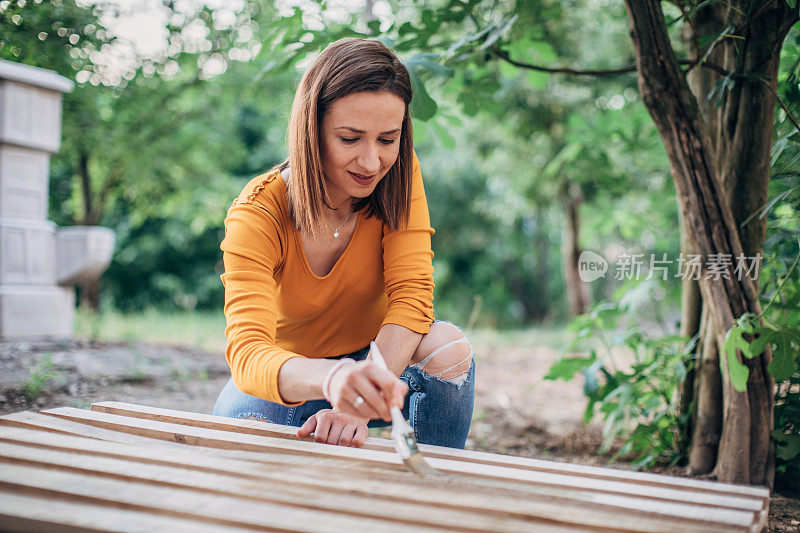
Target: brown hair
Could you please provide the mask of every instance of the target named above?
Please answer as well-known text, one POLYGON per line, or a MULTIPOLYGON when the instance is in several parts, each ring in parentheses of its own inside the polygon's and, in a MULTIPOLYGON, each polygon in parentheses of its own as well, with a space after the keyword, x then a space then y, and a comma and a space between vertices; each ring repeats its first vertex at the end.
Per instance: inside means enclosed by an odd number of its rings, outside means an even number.
POLYGON ((288 158, 277 167, 282 171, 291 164, 292 177, 288 197, 290 217, 297 229, 306 231, 315 237, 324 226, 322 209, 327 203, 327 194, 322 163, 320 130, 324 114, 337 99, 356 92, 386 92, 397 95, 405 102, 405 113, 402 124, 398 159, 368 197, 356 199, 353 206, 355 211, 362 211, 367 218, 377 216, 392 230, 399 228, 407 223, 409 213, 413 150, 412 127, 409 113, 412 91, 409 73, 393 52, 380 41, 350 37, 337 40, 326 47, 304 74, 294 97, 287 133, 288 158))

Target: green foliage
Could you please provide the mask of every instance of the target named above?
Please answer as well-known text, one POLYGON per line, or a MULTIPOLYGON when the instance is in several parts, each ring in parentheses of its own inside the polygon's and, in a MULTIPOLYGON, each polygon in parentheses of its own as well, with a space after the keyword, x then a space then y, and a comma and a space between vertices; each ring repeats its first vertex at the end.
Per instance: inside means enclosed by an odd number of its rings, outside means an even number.
POLYGON ((0 57, 48 68, 78 82, 74 91, 64 96, 62 148, 52 159, 50 178, 50 218, 60 225, 103 224, 116 230, 118 246, 102 281, 104 304, 125 310, 143 309, 152 305, 185 309, 221 307, 223 295, 219 245, 226 208, 248 180, 283 158, 282 138, 294 75, 286 72, 259 79, 262 65, 231 59, 256 44, 252 37, 256 19, 271 19, 273 12, 247 3, 230 27, 215 23, 213 10, 200 6, 163 6, 172 12, 165 30, 168 48, 149 58, 139 58, 121 78, 93 60, 99 50, 110 50, 118 41, 99 23, 115 9, 103 3, 86 8, 71 0, 59 2, 0 2, 0 57), (225 76, 212 77, 205 68, 212 58, 226 70, 225 76), (200 44, 184 34, 207 29, 206 40, 200 44))
POLYGON ((576 317, 568 326, 569 331, 575 332, 575 336, 562 352, 570 352, 579 344, 599 342, 603 349, 590 348, 588 357, 565 356, 553 364, 545 378, 551 380, 560 379, 571 380, 580 372, 584 379, 584 393, 588 399, 583 421, 588 422, 598 415, 604 420, 603 441, 599 453, 607 453, 615 444, 622 443, 610 460, 631 456, 634 468, 648 468, 658 463, 675 464, 685 456, 681 437, 688 421, 679 413, 677 391, 691 365, 691 353, 694 342, 677 335, 650 338, 640 327, 625 327, 621 324, 631 310, 622 304, 605 303, 595 306, 589 313, 576 317))
POLYGON ((32 369, 28 378, 22 385, 21 389, 27 398, 32 401, 39 397, 44 391, 48 383, 54 378, 58 376, 58 372, 54 371, 54 366, 52 362, 52 353, 44 353, 38 364, 32 369))
POLYGON ((800 476, 800 373, 796 373, 779 385, 776 397, 774 416, 774 428, 771 433, 776 445, 776 486, 783 489, 797 491, 796 483, 800 476))
POLYGON ((98 13, 95 9, 76 5, 75 0, 51 1, 12 0, 4 2, 0 9, 0 58, 53 70, 62 75, 72 78, 77 71, 84 70, 93 73, 98 72, 88 59, 89 54, 101 48, 103 44, 110 41, 105 28, 99 21, 98 13))
MULTIPOLYGON (((549 316, 556 319, 564 314, 563 301, 555 295, 563 293, 563 281, 559 274, 559 256, 550 252, 551 242, 548 237, 558 231, 557 213, 543 208, 530 213, 529 205, 504 178, 476 165, 474 159, 465 157, 459 161, 444 162, 425 148, 418 148, 418 154, 425 163, 423 174, 430 206, 431 222, 436 231, 433 237, 436 312, 438 316, 466 325, 472 317, 477 325, 507 328, 518 327, 549 316)), ((481 125, 466 120, 463 131, 453 132, 457 145, 465 152, 491 135, 481 131, 481 125)), ((429 148, 443 151, 438 142, 429 148)))
POLYGON ((740 392, 746 391, 749 374, 749 370, 737 357, 737 350, 741 351, 744 357, 751 359, 762 355, 768 346, 771 348, 772 358, 767 368, 770 373, 776 381, 783 381, 788 379, 800 371, 800 328, 787 325, 782 325, 778 327, 771 325, 759 326, 759 315, 748 313, 738 319, 736 326, 727 331, 723 347, 723 351, 726 355, 728 371, 734 388, 740 392), (752 340, 745 339, 744 335, 751 336, 752 340))
POLYGON ((212 311, 190 311, 162 310, 151 307, 144 312, 124 313, 112 310, 98 312, 82 311, 76 315, 74 333, 77 338, 87 338, 92 331, 96 330, 96 336, 93 340, 143 342, 196 346, 213 353, 223 354, 226 346, 225 333, 225 320, 221 307, 212 311))

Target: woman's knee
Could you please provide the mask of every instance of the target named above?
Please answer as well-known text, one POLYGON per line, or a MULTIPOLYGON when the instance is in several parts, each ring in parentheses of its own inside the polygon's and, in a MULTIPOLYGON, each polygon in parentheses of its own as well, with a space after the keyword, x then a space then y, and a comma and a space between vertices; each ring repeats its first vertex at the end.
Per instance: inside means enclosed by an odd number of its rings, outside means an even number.
POLYGON ((242 393, 236 386, 231 377, 221 391, 215 403, 212 413, 214 415, 238 419, 274 422, 271 418, 272 412, 275 410, 273 405, 262 399, 242 393))
POLYGON ((452 323, 444 321, 435 321, 431 326, 429 332, 423 336, 411 360, 411 366, 420 370, 431 376, 460 385, 466 381, 472 362, 474 354, 472 347, 463 332, 452 323))

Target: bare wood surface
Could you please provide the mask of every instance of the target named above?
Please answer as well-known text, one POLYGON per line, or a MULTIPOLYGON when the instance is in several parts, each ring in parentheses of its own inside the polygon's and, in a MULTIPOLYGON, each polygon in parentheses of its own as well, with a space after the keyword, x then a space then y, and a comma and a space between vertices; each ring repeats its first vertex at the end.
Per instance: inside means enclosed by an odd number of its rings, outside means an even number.
MULTIPOLYGON (((291 483, 272 483, 270 479, 248 477, 238 474, 201 471, 181 465, 145 463, 124 458, 82 453, 78 450, 61 450, 32 447, 21 443, 0 443, 0 463, 23 464, 42 467, 52 470, 92 475, 173 488, 187 489, 203 495, 233 497, 244 501, 263 502, 311 510, 325 511, 361 519, 384 521, 388 519, 394 524, 404 524, 412 528, 434 526, 448 529, 478 532, 483 531, 514 532, 541 525, 543 521, 463 508, 456 513, 450 509, 438 507, 425 501, 413 502, 394 501, 373 497, 355 490, 332 491, 326 487, 300 487, 291 483)), ((351 480, 351 488, 357 484, 358 480, 351 480)))
POLYGON ((167 531, 179 533, 241 533, 254 531, 250 529, 206 523, 202 521, 164 516, 155 516, 151 513, 126 509, 110 508, 106 505, 87 503, 66 499, 44 498, 18 492, 0 489, 0 522, 4 530, 50 533, 99 532, 122 532, 167 531))
MULTIPOLYGON (((38 508, 53 500, 66 509, 60 520, 52 520, 53 530, 116 530, 106 521, 109 515, 94 509, 141 514, 151 521, 172 520, 176 531, 197 522, 212 531, 222 528, 331 531, 353 530, 392 531, 412 529, 422 531, 690 531, 759 531, 765 522, 767 501, 762 491, 731 485, 715 491, 712 483, 695 481, 687 486, 652 474, 632 480, 622 471, 549 462, 428 446, 423 447, 431 465, 447 475, 424 479, 407 471, 387 439, 369 439, 369 449, 344 448, 297 439, 296 428, 115 402, 101 402, 89 410, 65 408, 0 416, 0 519, 5 516, 3 493, 22 493, 38 508), (71 517, 80 514, 96 518, 96 523, 71 517)), ((12 530, 47 530, 48 516, 6 513, 12 530)))
MULTIPOLYGON (((492 465, 610 480, 617 480, 648 485, 694 490, 701 492, 722 493, 761 498, 765 506, 769 499, 769 490, 765 488, 714 482, 661 475, 549 461, 421 444, 420 449, 426 457, 447 459, 492 465)), ((254 420, 247 420, 147 406, 122 402, 107 401, 93 403, 90 410, 120 415, 217 430, 298 440, 296 428, 254 420)), ((391 440, 372 437, 367 437, 363 448, 393 453, 394 447, 391 440)))
MULTIPOLYGON (((255 480, 271 487, 289 487, 288 493, 295 487, 305 495, 309 489, 324 492, 320 496, 323 506, 336 502, 346 509, 355 504, 354 514, 367 512, 358 505, 372 505, 371 514, 379 509, 383 500, 421 504, 432 507, 425 516, 443 511, 458 511, 459 519, 486 526, 484 520, 472 521, 475 511, 497 517, 537 519, 591 527, 624 531, 673 531, 678 523, 683 531, 710 531, 714 525, 696 523, 690 520, 653 516, 635 509, 627 510, 571 500, 554 494, 532 494, 524 491, 498 490, 487 492, 483 488, 448 480, 427 483, 413 475, 402 478, 375 479, 371 476, 353 478, 332 473, 330 468, 321 471, 307 468, 280 469, 256 466, 247 461, 216 458, 212 463, 187 451, 171 453, 168 458, 143 448, 63 435, 58 435, 17 428, 0 428, 0 455, 8 457, 10 453, 4 443, 20 446, 35 440, 37 447, 63 454, 75 454, 92 457, 88 464, 93 470, 99 463, 96 459, 106 457, 227 475, 234 479, 255 480), (332 490, 348 497, 325 501, 332 490), (366 503, 355 497, 350 502, 344 501, 352 496, 366 498, 366 503), (626 520, 620 525, 620 512, 625 512, 626 520)), ((51 459, 50 463, 75 467, 73 457, 62 455, 60 460, 51 459)), ((139 475, 139 470, 133 469, 134 475, 139 475)), ((490 527, 499 531, 505 527, 490 527)), ((311 492, 310 497, 312 501, 316 493, 311 492)), ((720 531, 728 530, 726 525, 720 531)))
MULTIPOLYGON (((169 423, 146 419, 133 419, 117 415, 71 408, 59 408, 43 411, 43 413, 100 426, 125 427, 129 430, 148 435, 178 435, 181 431, 187 433, 180 438, 200 444, 206 438, 226 448, 232 448, 231 443, 270 446, 278 445, 284 451, 313 453, 323 455, 354 457, 383 464, 396 465, 399 460, 393 451, 360 450, 304 441, 290 441, 274 437, 254 438, 250 435, 169 423)), ((758 499, 720 494, 690 493, 669 488, 657 487, 635 486, 625 481, 613 480, 601 480, 534 471, 522 471, 505 467, 445 459, 431 458, 431 465, 438 469, 455 474, 503 479, 621 494, 635 494, 640 497, 666 501, 684 502, 701 505, 760 511, 764 504, 758 499)))
MULTIPOLYGON (((256 502, 220 494, 205 494, 198 491, 176 487, 166 487, 150 483, 142 483, 129 479, 83 475, 78 473, 38 468, 34 466, 6 463, 0 470, 0 486, 12 489, 23 489, 29 493, 60 497, 68 496, 84 502, 95 502, 128 509, 141 510, 168 516, 199 519, 217 524, 241 527, 253 527, 287 531, 310 530, 337 533, 360 530, 379 531, 403 531, 408 528, 407 524, 397 524, 389 518, 378 520, 298 507, 293 505, 280 505, 263 501, 256 502)), ((415 526, 415 530, 432 531, 444 529, 415 526)))
MULTIPOLYGON (((431 466, 450 475, 468 476, 477 480, 490 480, 511 488, 537 487, 580 491, 583 500, 626 508, 635 508, 657 514, 680 516, 690 519, 738 525, 752 521, 754 515, 761 507, 760 502, 739 497, 736 503, 753 509, 743 511, 736 508, 697 504, 698 494, 688 495, 680 491, 651 487, 646 495, 641 487, 617 481, 606 481, 502 467, 431 458, 431 466)), ((280 451, 300 454, 310 453, 331 458, 360 460, 375 466, 387 467, 400 471, 405 470, 396 454, 369 450, 361 450, 308 442, 250 435, 180 425, 65 407, 42 411, 42 413, 109 429, 199 446, 206 446, 224 449, 246 449, 252 451, 280 451)))

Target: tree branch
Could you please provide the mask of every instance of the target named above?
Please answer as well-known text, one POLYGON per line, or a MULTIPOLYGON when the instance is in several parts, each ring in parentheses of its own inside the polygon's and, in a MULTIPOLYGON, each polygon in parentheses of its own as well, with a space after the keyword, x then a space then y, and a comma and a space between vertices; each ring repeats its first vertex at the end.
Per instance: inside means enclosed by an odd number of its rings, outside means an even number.
POLYGON ((692 34, 692 40, 694 44, 695 48, 695 53, 699 56, 700 48, 697 29, 696 28, 693 20, 689 16, 689 14, 682 2, 679 0, 665 0, 676 6, 680 11, 681 15, 689 26, 691 30, 692 34))
MULTIPOLYGON (((600 77, 616 75, 632 72, 636 72, 637 68, 636 64, 613 69, 598 69, 600 70, 589 69, 585 70, 562 67, 549 67, 522 62, 511 59, 509 53, 493 45, 490 49, 496 56, 513 65, 522 68, 541 72, 573 75, 580 76, 600 77)), ((700 65, 711 69, 723 75, 729 75, 728 71, 717 65, 707 61, 700 65)), ((679 60, 679 64, 684 65, 689 65, 687 72, 699 64, 702 55, 692 60, 679 60)))
POLYGON ((789 119, 798 131, 800 133, 800 125, 791 113, 777 93, 774 91, 767 80, 763 78, 758 78, 767 88, 770 92, 776 99, 779 104, 786 114, 789 119))

